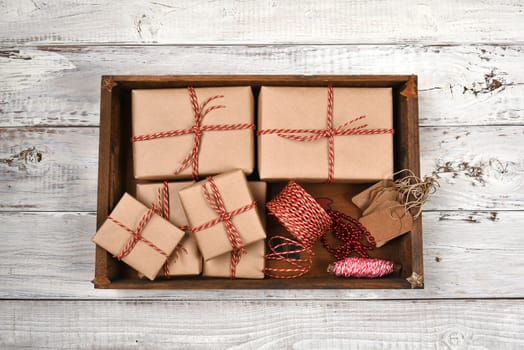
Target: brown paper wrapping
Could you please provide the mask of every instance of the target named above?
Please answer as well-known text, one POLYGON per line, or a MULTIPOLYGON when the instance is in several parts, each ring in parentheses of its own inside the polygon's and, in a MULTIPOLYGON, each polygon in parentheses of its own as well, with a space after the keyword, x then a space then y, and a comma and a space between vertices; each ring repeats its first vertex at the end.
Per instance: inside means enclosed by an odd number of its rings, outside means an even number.
MULTIPOLYGON (((253 201, 252 195, 247 185, 246 177, 239 169, 215 176, 213 176, 224 203, 225 208, 229 212, 249 204, 253 201)), ((192 227, 197 227, 210 221, 217 218, 217 214, 208 204, 202 194, 202 186, 207 181, 201 181, 191 186, 181 190, 179 193, 182 204, 188 220, 192 227)), ((194 233, 199 248, 205 260, 233 251, 227 236, 223 222, 218 224, 204 230, 194 233)), ((236 227, 245 246, 262 239, 265 239, 266 235, 256 208, 252 209, 232 217, 232 223, 236 227)))
MULTIPOLYGON (((149 89, 132 91, 132 128, 133 136, 156 133, 166 131, 191 128, 194 124, 194 116, 187 88, 181 89, 149 89)), ((199 156, 199 175, 203 176, 216 174, 233 169, 241 169, 247 174, 253 173, 254 164, 254 130, 250 129, 242 130, 216 131, 203 131, 199 156)), ((169 179, 190 179, 192 171, 190 166, 177 175, 172 175, 192 149, 194 134, 188 134, 180 136, 168 137, 145 141, 133 142, 134 175, 136 179, 164 180, 169 179)), ((218 105, 223 105, 227 107, 211 111, 204 119, 203 125, 246 123, 254 123, 254 102, 251 87, 218 87, 216 88, 199 88, 195 89, 200 104, 210 97, 216 95, 224 95, 224 97, 213 101, 207 106, 218 105)))
MULTIPOLYGON (((202 257, 198 249, 195 238, 190 232, 186 232, 184 237, 180 243, 186 251, 178 248, 178 258, 175 260, 171 258, 168 266, 169 276, 192 275, 199 275, 202 271, 202 257)), ((169 221, 180 228, 189 225, 181 204, 178 193, 178 191, 195 183, 192 181, 186 182, 172 182, 168 183, 169 199, 169 221)), ((150 184, 137 184, 136 189, 136 195, 138 200, 149 207, 154 203, 158 203, 157 190, 163 187, 163 183, 152 183, 150 184)))
MULTIPOLYGON (((235 270, 235 278, 264 279, 265 255, 265 240, 261 240, 246 246, 246 254, 242 256, 235 270)), ((231 253, 227 253, 206 261, 204 261, 203 275, 207 277, 217 277, 230 278, 230 273, 231 253)))
POLYGON ((410 231, 413 224, 413 220, 411 214, 405 211, 405 207, 401 205, 397 202, 393 202, 391 207, 377 210, 370 214, 360 218, 359 220, 369 231, 375 240, 377 248, 382 246, 391 240, 410 231))
MULTIPOLYGON (((145 226, 141 234, 141 236, 148 240, 169 255, 184 236, 184 232, 154 213, 151 219, 145 226)), ((139 240, 129 254, 121 260, 151 280, 155 278, 161 268, 166 261, 166 257, 158 252, 142 241, 139 240)), ((92 239, 93 242, 114 255, 118 255, 131 238, 131 234, 111 220, 106 220, 99 229, 92 239)), ((148 208, 128 194, 125 193, 110 215, 132 230, 136 229, 143 215, 147 212, 148 208)))
MULTIPOLYGON (((262 180, 282 180, 293 179, 311 182, 325 182, 328 174, 328 139, 324 138, 311 142, 301 142, 284 138, 274 134, 258 136, 258 155, 259 175, 262 180)), ((292 129, 325 129, 327 125, 327 88, 277 87, 262 87, 259 96, 258 130, 279 128, 292 129)), ((393 172, 393 134, 380 134, 376 135, 362 135, 334 136, 335 155, 334 182, 367 182, 390 178, 393 172)), ((392 88, 334 88, 333 123, 334 128, 362 115, 366 118, 350 126, 356 127, 362 124, 368 124, 367 128, 393 128, 392 88)))
MULTIPOLYGON (((265 255, 265 241, 262 240, 257 242, 253 243, 246 247, 247 254, 242 256, 239 263, 236 267, 235 278, 243 278, 264 279, 265 255)), ((208 260, 204 262, 203 275, 209 277, 230 277, 230 271, 231 253, 227 253, 208 260)), ((265 208, 267 185, 265 182, 248 182, 249 188, 257 204, 257 209, 264 229, 266 224, 265 215, 265 208)))

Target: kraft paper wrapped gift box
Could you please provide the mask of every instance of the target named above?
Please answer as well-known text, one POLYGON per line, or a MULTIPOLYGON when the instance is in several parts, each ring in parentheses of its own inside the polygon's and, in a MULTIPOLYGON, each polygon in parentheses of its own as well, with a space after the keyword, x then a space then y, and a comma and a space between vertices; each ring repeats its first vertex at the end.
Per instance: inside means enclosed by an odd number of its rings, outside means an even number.
POLYGON ((168 276, 191 275, 199 275, 202 271, 202 257, 199 251, 193 234, 189 230, 188 223, 178 195, 178 191, 195 183, 192 181, 183 181, 185 182, 153 183, 137 184, 136 189, 136 195, 138 200, 150 208, 153 203, 159 209, 160 213, 164 218, 167 214, 167 219, 173 224, 186 232, 184 237, 180 243, 168 260, 169 262, 167 272, 168 276), (169 203, 164 203, 165 197, 169 203))
MULTIPOLYGON (((259 95, 258 134, 258 162, 260 179, 269 181, 293 179, 311 182, 326 182, 329 173, 328 128, 328 87, 274 87, 262 86, 259 95), (310 140, 296 140, 298 136, 310 140), (302 129, 302 133, 295 129, 302 129)), ((370 182, 391 177, 393 172, 393 112, 391 88, 342 88, 334 87, 332 98, 332 118, 334 161, 332 169, 333 182, 370 182)))
MULTIPOLYGON (((218 212, 210 206, 216 202, 211 203, 204 196, 204 189, 209 193, 214 193, 208 180, 204 180, 180 191, 179 195, 188 220, 195 236, 200 251, 205 261, 234 250, 229 240, 225 224, 221 221, 218 212), (216 220, 220 220, 213 224, 209 224, 216 220), (195 232, 198 227, 202 228, 195 232)), ((251 206, 254 199, 248 187, 246 177, 240 169, 218 175, 212 178, 218 190, 219 196, 226 212, 231 213, 244 208, 251 208, 231 216, 231 222, 236 229, 244 246, 266 238, 266 235, 255 205, 251 206)))
POLYGON ((217 87, 215 88, 194 88, 194 94, 190 93, 191 89, 140 89, 132 90, 132 134, 134 175, 135 179, 161 180, 172 179, 195 179, 194 170, 201 176, 212 175, 234 169, 241 169, 247 174, 252 173, 254 168, 254 98, 250 87, 217 87), (196 139, 195 126, 197 115, 202 116, 199 145, 195 146, 196 139), (217 126, 223 130, 209 130, 217 126), (207 99, 214 98, 206 104, 207 99), (197 101, 191 98, 196 96, 197 101), (194 164, 195 159, 198 163, 194 164))
POLYGON ((184 232, 161 217, 151 212, 148 208, 128 194, 125 193, 106 220, 93 237, 92 241, 115 256, 120 256, 121 260, 151 280, 155 278, 169 256, 184 236, 184 232), (137 233, 140 239, 134 240, 134 233, 142 224, 143 229, 137 233))
MULTIPOLYGON (((235 274, 235 278, 243 278, 260 279, 264 278, 265 256, 265 240, 260 240, 245 247, 247 253, 241 257, 240 261, 236 267, 235 274)), ((208 260, 204 262, 203 275, 209 277, 230 277, 230 266, 232 257, 231 253, 227 253, 208 260)), ((266 227, 265 208, 267 188, 267 183, 254 181, 248 182, 248 186, 257 204, 257 208, 263 226, 266 227)))

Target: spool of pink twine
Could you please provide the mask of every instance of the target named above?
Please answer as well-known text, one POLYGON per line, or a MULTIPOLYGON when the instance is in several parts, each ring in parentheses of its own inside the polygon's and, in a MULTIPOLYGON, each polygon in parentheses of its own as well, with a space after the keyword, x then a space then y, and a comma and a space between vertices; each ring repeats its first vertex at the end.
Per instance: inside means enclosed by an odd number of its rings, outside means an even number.
POLYGON ((381 277, 392 273, 394 269, 394 263, 390 261, 380 259, 376 259, 349 257, 329 265, 327 271, 339 277, 373 278, 381 277))

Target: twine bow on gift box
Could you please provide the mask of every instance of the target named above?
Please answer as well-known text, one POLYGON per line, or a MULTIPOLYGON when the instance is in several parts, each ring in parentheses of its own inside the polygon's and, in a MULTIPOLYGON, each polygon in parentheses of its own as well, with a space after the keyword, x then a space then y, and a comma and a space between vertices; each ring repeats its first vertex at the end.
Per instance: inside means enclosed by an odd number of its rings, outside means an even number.
POLYGON ((353 124, 367 117, 363 116, 355 118, 336 127, 333 126, 333 112, 334 94, 333 87, 329 84, 328 89, 327 125, 326 129, 288 129, 284 128, 276 129, 263 129, 258 131, 256 135, 261 135, 276 134, 281 137, 301 142, 312 142, 320 139, 327 138, 328 142, 328 170, 327 183, 332 183, 334 179, 335 151, 334 136, 362 135, 393 134, 395 130, 387 128, 367 128, 368 124, 364 124, 354 127, 349 127, 353 124), (309 135, 299 135, 301 134, 311 134, 309 135))
POLYGON ((239 233, 232 221, 233 217, 240 214, 255 208, 257 203, 254 201, 235 210, 228 212, 225 207, 222 197, 214 180, 212 177, 208 177, 206 182, 202 186, 202 194, 210 208, 213 209, 218 216, 214 219, 206 223, 192 228, 191 231, 194 233, 207 229, 222 222, 224 225, 228 239, 233 249, 231 254, 230 273, 230 278, 234 280, 236 272, 236 268, 242 256, 247 253, 239 233), (207 188, 208 183, 211 191, 207 188))
POLYGON ((135 230, 133 230, 111 216, 108 216, 108 220, 113 222, 131 234, 131 238, 126 244, 118 255, 114 255, 114 258, 120 260, 127 256, 133 249, 140 240, 160 254, 168 258, 168 254, 151 242, 142 236, 142 232, 151 219, 155 213, 156 209, 154 205, 153 207, 146 211, 140 220, 135 230))
MULTIPOLYGON (((157 203, 152 203, 152 208, 155 208, 157 214, 167 220, 169 220, 170 209, 169 192, 169 186, 167 181, 164 181, 161 187, 157 188, 157 203)), ((175 263, 178 259, 181 251, 188 255, 187 249, 180 243, 178 243, 173 252, 168 258, 164 264, 163 268, 166 278, 170 274, 169 270, 169 266, 172 262, 175 263)), ((189 231, 191 229, 187 226, 179 226, 178 228, 185 232, 189 231)))
POLYGON ((199 104, 197 95, 193 87, 189 85, 188 91, 194 118, 194 124, 190 128, 165 131, 149 134, 135 136, 131 138, 131 142, 146 141, 160 138, 180 136, 189 134, 193 134, 193 146, 181 163, 179 167, 174 170, 173 175, 177 175, 188 167, 192 167, 192 176, 195 181, 199 176, 199 155, 202 138, 202 133, 206 131, 225 131, 251 129, 255 129, 255 125, 251 123, 219 124, 209 125, 202 125, 205 117, 212 111, 227 107, 224 105, 214 105, 207 107, 212 101, 225 97, 222 95, 216 95, 207 99, 201 104, 199 104))

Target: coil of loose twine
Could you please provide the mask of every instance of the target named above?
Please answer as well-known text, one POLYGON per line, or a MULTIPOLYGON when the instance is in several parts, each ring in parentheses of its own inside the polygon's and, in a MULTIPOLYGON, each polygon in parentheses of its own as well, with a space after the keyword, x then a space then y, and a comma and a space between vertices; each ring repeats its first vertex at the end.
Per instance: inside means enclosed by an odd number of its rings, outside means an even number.
POLYGON ((318 202, 300 186, 294 181, 290 181, 278 195, 266 204, 270 215, 275 216, 293 238, 278 235, 270 237, 268 241, 269 252, 266 256, 266 260, 270 260, 283 262, 289 266, 288 268, 268 267, 264 268, 266 276, 274 278, 296 278, 308 273, 311 269, 314 255, 313 247, 323 234, 331 228, 332 221, 330 217, 318 202), (301 258, 292 258, 288 257, 299 253, 301 258))
POLYGON ((393 188, 398 192, 398 200, 405 208, 406 212, 411 212, 414 220, 418 218, 422 212, 422 208, 431 194, 435 193, 435 192, 440 185, 435 176, 425 176, 421 178, 415 175, 413 171, 409 169, 404 169, 392 174, 395 176, 403 173, 407 173, 407 175, 393 182, 393 188))

